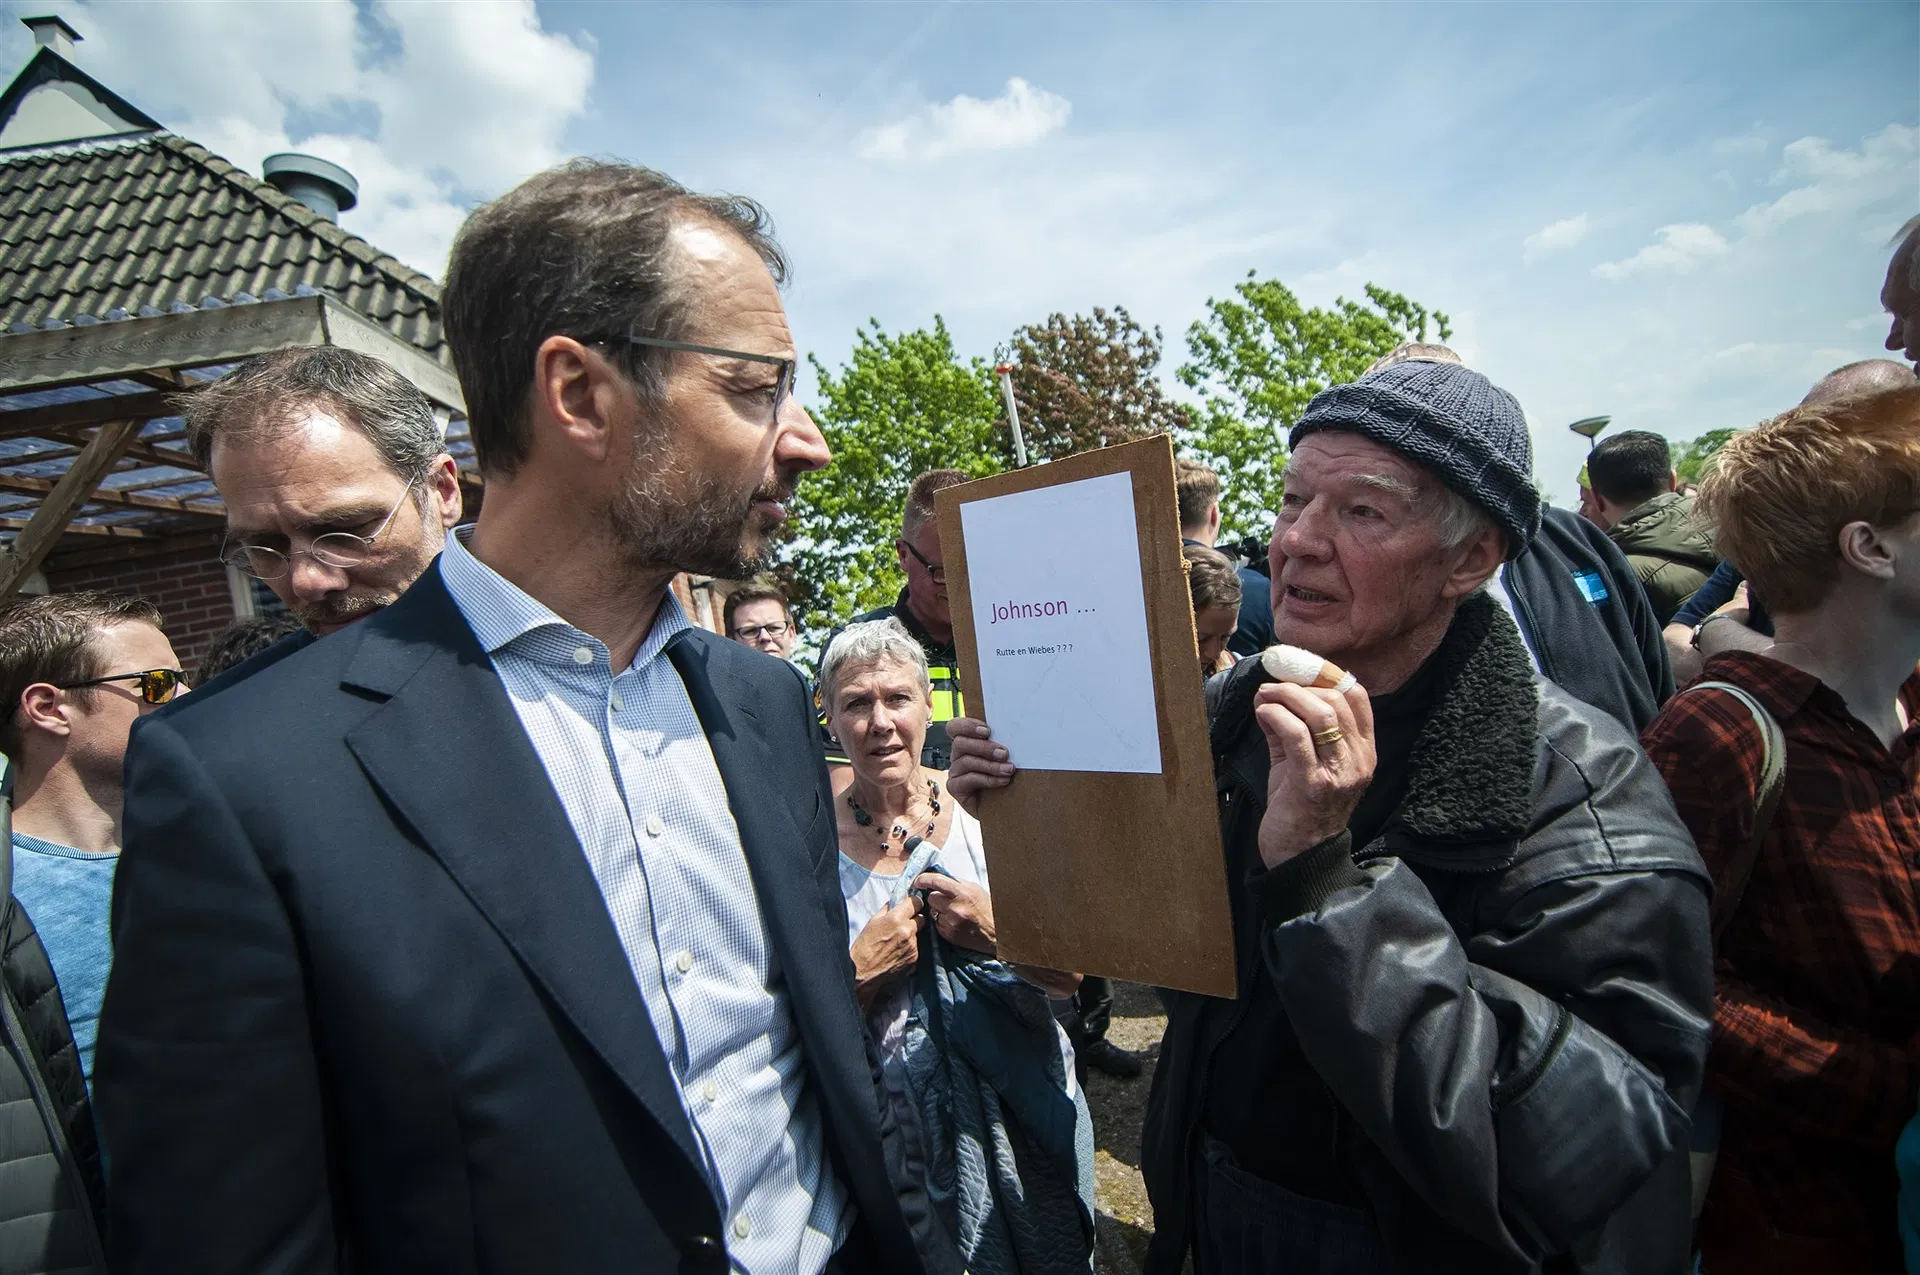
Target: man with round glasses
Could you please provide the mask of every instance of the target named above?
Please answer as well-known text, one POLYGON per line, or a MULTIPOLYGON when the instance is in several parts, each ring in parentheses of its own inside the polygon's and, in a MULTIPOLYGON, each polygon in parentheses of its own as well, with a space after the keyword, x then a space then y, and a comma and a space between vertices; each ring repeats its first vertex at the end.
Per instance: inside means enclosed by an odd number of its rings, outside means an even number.
POLYGON ((223 559, 254 578, 262 580, 314 636, 326 636, 395 602, 431 564, 463 510, 457 474, 427 399, 399 373, 376 358, 336 346, 281 350, 250 360, 192 396, 184 417, 190 446, 217 486, 229 514, 223 559))
POLYGON ((109 907, 122 838, 122 765, 133 723, 185 689, 179 660, 162 630, 159 610, 143 598, 71 593, 21 599, 0 610, 0 748, 15 764, 13 893, 32 918, 47 952, 70 1020, 83 1074, 91 1080, 95 1038, 111 957, 109 907))

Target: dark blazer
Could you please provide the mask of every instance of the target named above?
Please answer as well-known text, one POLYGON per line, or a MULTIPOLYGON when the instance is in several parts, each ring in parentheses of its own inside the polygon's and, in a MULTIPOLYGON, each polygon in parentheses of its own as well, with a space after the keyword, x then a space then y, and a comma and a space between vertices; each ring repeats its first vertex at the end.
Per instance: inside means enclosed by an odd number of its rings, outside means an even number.
MULTIPOLYGON (((196 703, 194 695, 142 722, 127 756, 126 838, 114 902, 117 956, 104 1007, 95 1085, 111 1167, 110 1224, 116 1272, 267 1272, 725 1272, 722 1224, 666 1062, 588 862, 491 665, 434 569, 394 606, 196 703)), ((900 1154, 854 995, 830 794, 805 700, 783 662, 698 631, 669 651, 711 742, 794 1012, 832 1159, 859 1213, 835 1271, 953 1271, 959 1263, 918 1189, 895 1193, 900 1154)))

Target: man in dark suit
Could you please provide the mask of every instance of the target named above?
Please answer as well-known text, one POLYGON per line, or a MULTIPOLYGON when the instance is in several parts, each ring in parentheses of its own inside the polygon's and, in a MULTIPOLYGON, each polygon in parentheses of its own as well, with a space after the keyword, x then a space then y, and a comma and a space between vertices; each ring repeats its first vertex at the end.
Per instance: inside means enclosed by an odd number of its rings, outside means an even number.
POLYGON ((643 168, 577 161, 475 212, 454 244, 443 305, 488 494, 477 526, 392 606, 140 732, 130 751, 127 848, 116 899, 117 959, 100 1042, 100 1119, 112 1166, 111 1231, 118 1271, 223 1272, 952 1272, 957 1259, 902 1158, 852 991, 830 795, 800 684, 785 664, 689 626, 668 586, 680 569, 740 579, 758 565, 798 475, 828 463, 825 441, 791 396, 794 350, 776 285, 785 265, 751 202, 698 196, 643 168))

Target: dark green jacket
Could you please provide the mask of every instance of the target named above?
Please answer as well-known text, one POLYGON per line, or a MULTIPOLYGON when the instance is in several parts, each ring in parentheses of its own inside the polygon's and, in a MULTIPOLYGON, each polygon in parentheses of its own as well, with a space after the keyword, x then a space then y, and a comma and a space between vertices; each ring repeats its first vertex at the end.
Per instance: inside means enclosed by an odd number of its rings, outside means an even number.
POLYGON ((1693 499, 1668 491, 1636 507, 1610 529, 1608 533, 1629 560, 1642 583, 1660 624, 1664 627, 1690 596, 1704 584, 1719 562, 1710 533, 1693 522, 1693 499))

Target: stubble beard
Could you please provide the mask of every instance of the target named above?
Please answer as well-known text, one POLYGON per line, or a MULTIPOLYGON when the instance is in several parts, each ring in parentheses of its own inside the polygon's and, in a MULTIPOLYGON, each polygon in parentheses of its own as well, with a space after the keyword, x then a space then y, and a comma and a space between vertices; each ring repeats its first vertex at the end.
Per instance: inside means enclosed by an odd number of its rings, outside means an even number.
POLYGON ((771 527, 765 525, 753 506, 761 500, 784 502, 792 496, 792 479, 777 476, 747 493, 718 476, 694 477, 666 439, 636 447, 625 487, 608 512, 612 530, 628 561, 636 567, 661 567, 728 580, 750 579, 770 565, 771 527))

